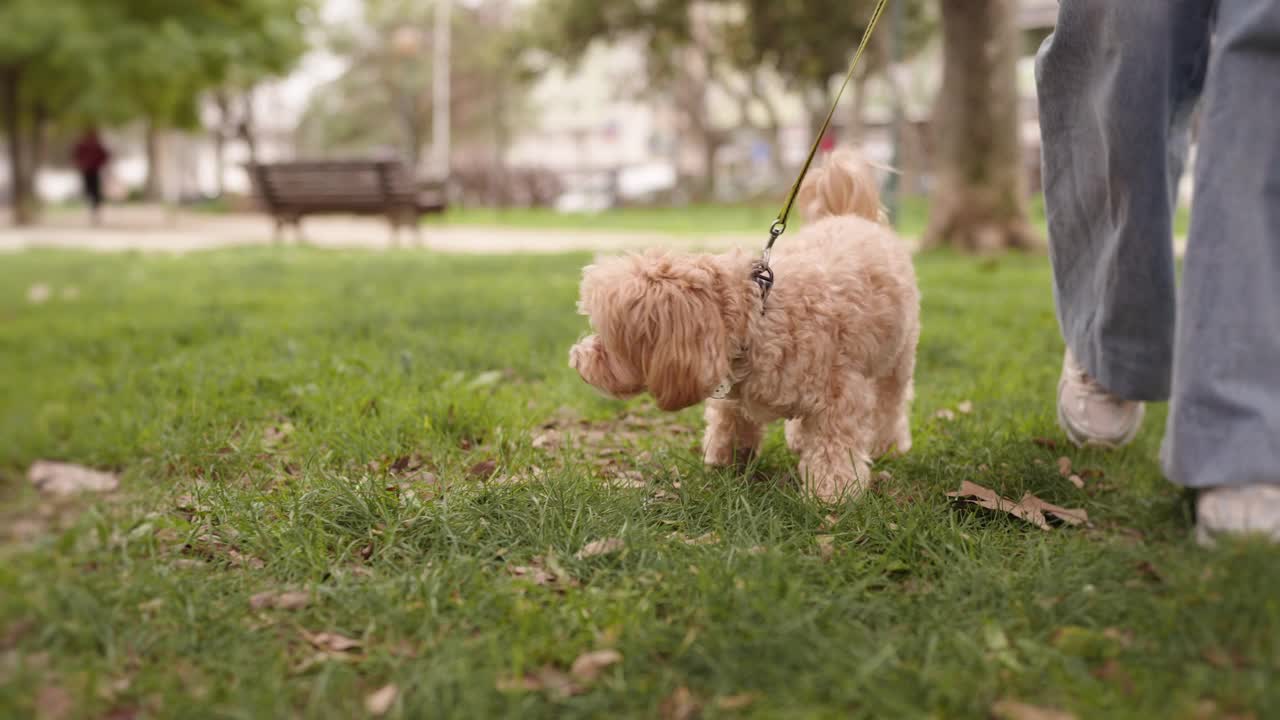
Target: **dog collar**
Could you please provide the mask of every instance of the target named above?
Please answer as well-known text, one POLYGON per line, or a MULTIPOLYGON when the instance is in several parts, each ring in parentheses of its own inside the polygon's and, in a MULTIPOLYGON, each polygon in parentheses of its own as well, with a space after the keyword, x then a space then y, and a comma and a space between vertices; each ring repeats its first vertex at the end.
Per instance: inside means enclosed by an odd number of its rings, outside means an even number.
POLYGON ((723 400, 728 398, 733 388, 733 383, 729 378, 725 378, 714 389, 710 397, 712 399, 723 400))

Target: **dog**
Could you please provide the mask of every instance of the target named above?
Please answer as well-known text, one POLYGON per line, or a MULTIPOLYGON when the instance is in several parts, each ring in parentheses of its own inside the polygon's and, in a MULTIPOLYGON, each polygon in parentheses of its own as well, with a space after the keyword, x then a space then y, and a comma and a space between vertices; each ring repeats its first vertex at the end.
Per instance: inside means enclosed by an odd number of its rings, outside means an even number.
POLYGON ((570 349, 570 365, 587 383, 615 398, 630 398, 648 390, 662 410, 677 411, 705 401, 704 462, 712 467, 745 463, 759 451, 767 423, 784 418, 786 443, 799 457, 799 474, 806 489, 822 501, 833 502, 856 496, 869 487, 871 460, 890 452, 905 453, 911 448, 910 411, 916 350, 920 331, 919 293, 909 248, 888 227, 871 166, 855 151, 844 149, 835 151, 804 183, 796 201, 807 222, 801 230, 780 240, 770 262, 777 281, 767 296, 753 277, 753 257, 739 250, 723 254, 684 254, 655 250, 600 262, 584 268, 578 311, 589 318, 594 331, 570 349))

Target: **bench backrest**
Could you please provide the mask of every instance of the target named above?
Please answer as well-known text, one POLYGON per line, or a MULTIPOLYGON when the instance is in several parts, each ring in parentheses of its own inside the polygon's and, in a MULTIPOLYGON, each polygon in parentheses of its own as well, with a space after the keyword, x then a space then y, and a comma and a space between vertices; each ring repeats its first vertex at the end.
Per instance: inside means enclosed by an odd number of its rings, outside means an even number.
POLYGON ((393 160, 336 160, 332 161, 294 161, 252 165, 250 169, 257 192, 267 206, 275 210, 295 208, 320 208, 334 210, 371 211, 397 207, 413 207, 418 190, 401 162, 393 160))

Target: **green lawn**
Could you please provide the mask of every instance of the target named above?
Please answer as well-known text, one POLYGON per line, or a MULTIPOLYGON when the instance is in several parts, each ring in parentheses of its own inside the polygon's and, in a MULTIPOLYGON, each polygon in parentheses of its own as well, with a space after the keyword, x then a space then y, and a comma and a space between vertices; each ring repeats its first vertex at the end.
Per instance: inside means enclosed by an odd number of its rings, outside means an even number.
MULTIPOLYGON (((568 214, 545 208, 516 208, 508 209, 456 207, 427 221, 433 223, 548 229, 663 232, 675 234, 742 233, 757 233, 765 237, 779 207, 768 203, 749 205, 695 205, 680 207, 639 207, 615 209, 593 214, 586 213, 568 214)), ((920 237, 927 229, 929 206, 926 198, 914 196, 903 199, 897 222, 897 231, 907 237, 920 237)), ((1029 203, 1031 220, 1045 234, 1044 200, 1037 195, 1029 203)), ((1183 207, 1178 209, 1174 219, 1174 235, 1184 238, 1189 228, 1189 212, 1183 207)))
POLYGON ((918 258, 925 305, 912 454, 888 464, 875 492, 843 508, 822 508, 795 492, 791 459, 776 428, 751 479, 699 467, 697 411, 661 417, 644 401, 625 404, 599 398, 566 367, 566 349, 586 328, 573 309, 582 257, 456 257, 414 252, 370 254, 289 248, 199 253, 182 257, 35 252, 0 258, 0 717, 21 718, 69 701, 73 717, 359 717, 370 694, 391 683, 398 689, 388 717, 687 717, 695 705, 704 717, 986 717, 1000 699, 1071 711, 1079 717, 1276 717, 1280 712, 1280 578, 1276 550, 1247 544, 1203 551, 1190 540, 1186 498, 1162 480, 1156 460, 1162 407, 1132 448, 1115 454, 1063 449, 1051 403, 1061 352, 1043 257, 978 261, 937 253, 918 258), (1089 510, 1093 527, 1043 531, 1008 518, 952 505, 944 495, 965 480, 1089 510), (100 498, 58 502, 38 496, 24 478, 28 464, 45 457, 121 471, 122 490, 100 498), (592 679, 564 675, 581 654, 611 648, 622 657, 592 679), (252 607, 253 595, 285 590, 305 592, 305 608, 252 607), (1080 491, 1057 473, 1062 454, 1088 479, 1080 491), (578 556, 589 542, 614 538, 623 544, 611 553, 578 556), (33 283, 49 284, 53 297, 40 305, 25 299, 33 283), (934 413, 969 400, 973 411, 942 420, 934 413))

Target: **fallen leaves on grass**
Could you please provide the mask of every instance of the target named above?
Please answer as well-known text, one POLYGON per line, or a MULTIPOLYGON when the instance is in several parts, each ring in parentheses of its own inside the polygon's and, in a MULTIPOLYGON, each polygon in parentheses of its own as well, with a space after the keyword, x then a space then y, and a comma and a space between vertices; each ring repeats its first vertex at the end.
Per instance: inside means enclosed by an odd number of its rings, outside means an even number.
POLYGON ((716 699, 715 703, 718 709, 725 711, 735 711, 744 709, 750 706, 759 698, 758 694, 749 692, 744 693, 720 697, 716 699))
POLYGON ((1097 679, 1119 686, 1124 693, 1131 694, 1135 691, 1132 677, 1116 659, 1112 658, 1107 660, 1101 665, 1090 670, 1090 674, 1097 679))
POLYGON ((26 295, 27 302, 30 304, 41 304, 49 300, 52 295, 52 289, 47 283, 35 283, 28 287, 26 295))
POLYGON ((360 641, 332 632, 311 633, 305 630, 300 630, 305 640, 315 648, 322 651, 334 653, 344 653, 358 649, 361 645, 360 641))
POLYGON ((1057 462, 1058 472, 1062 477, 1066 478, 1072 475, 1072 463, 1071 458, 1064 456, 1058 458, 1057 462))
POLYGON ((989 509, 1006 513, 1046 530, 1053 529, 1048 518, 1052 517, 1070 525, 1083 525, 1088 523, 1088 516, 1086 510, 1064 508, 1047 502, 1027 492, 1017 503, 1001 496, 990 489, 969 481, 963 481, 958 491, 948 493, 946 496, 989 509))
POLYGON ((386 714, 394 704, 399 694, 398 687, 394 684, 388 684, 368 695, 364 701, 364 705, 367 712, 372 716, 379 717, 386 714))
POLYGON ((991 715, 999 720, 1075 720, 1075 715, 1064 711, 1037 706, 1013 700, 1004 699, 995 703, 991 709, 991 715))
POLYGON ((309 593, 298 591, 279 592, 271 591, 254 594, 250 599, 250 607, 255 610, 268 609, 296 610, 306 607, 310 601, 309 593))
POLYGON ((720 536, 714 531, 710 531, 696 537, 689 537, 677 531, 673 531, 666 538, 673 540, 678 540, 684 544, 694 546, 713 545, 720 543, 720 536))
POLYGON ((815 540, 819 548, 820 557, 824 560, 828 560, 833 556, 835 551, 834 542, 834 535, 824 534, 815 536, 815 540))
POLYGON ((620 538, 607 538, 593 541, 586 544, 576 555, 579 560, 613 553, 622 550, 625 546, 625 542, 620 538))
POLYGON ((972 414, 974 407, 972 401, 966 400, 959 403, 956 407, 957 411, 962 414, 972 414))
POLYGON ((612 649, 605 649, 585 653, 576 658, 570 667, 570 674, 576 679, 585 683, 590 683, 595 681, 604 669, 622 661, 623 657, 620 652, 612 649))
POLYGON ((1084 480, 1080 476, 1075 474, 1071 474, 1066 479, 1074 486, 1079 489, 1083 489, 1085 486, 1084 480))
POLYGON ((47 685, 40 688, 35 697, 36 718, 40 720, 62 720, 73 715, 75 708, 75 704, 70 692, 64 688, 54 685, 47 685))
POLYGON ((1058 447, 1057 441, 1051 438, 1045 437, 1035 437, 1032 441, 1035 445, 1052 450, 1058 447))
POLYGON ((294 425, 290 422, 286 420, 273 425, 267 426, 263 432, 263 445, 267 448, 275 448, 283 444, 293 433, 295 429, 294 425))
POLYGON ((571 676, 551 665, 547 665, 533 672, 520 676, 500 677, 495 684, 497 690, 504 692, 543 692, 558 699, 562 699, 581 694, 585 689, 574 681, 571 676))
POLYGON ((246 555, 213 534, 206 533, 199 536, 184 547, 183 551, 201 558, 207 561, 224 561, 235 567, 248 567, 252 569, 261 569, 265 567, 265 562, 257 557, 246 555))
POLYGON ((579 585, 578 581, 560 566, 553 557, 534 556, 529 565, 508 565, 507 570, 512 576, 529 580, 538 585, 558 588, 575 587, 579 585))
POLYGON ((468 473, 473 479, 480 480, 488 480, 494 475, 497 469, 497 462, 491 459, 485 459, 474 464, 468 469, 468 473))
POLYGON ((119 478, 114 474, 95 470, 75 464, 42 460, 38 460, 29 467, 28 480, 41 492, 46 494, 65 497, 85 492, 110 492, 119 488, 119 478))
POLYGON ((686 686, 679 686, 668 697, 663 700, 660 706, 660 715, 663 720, 691 720, 701 711, 701 703, 686 686))
POLYGON ((939 410, 934 413, 933 418, 949 422, 956 420, 956 414, 952 409, 944 408, 939 410))

